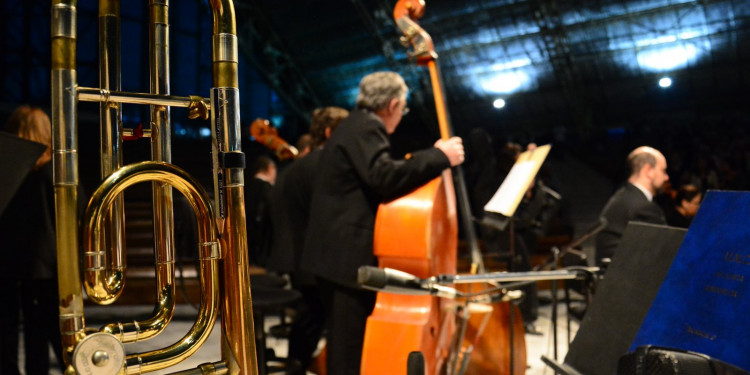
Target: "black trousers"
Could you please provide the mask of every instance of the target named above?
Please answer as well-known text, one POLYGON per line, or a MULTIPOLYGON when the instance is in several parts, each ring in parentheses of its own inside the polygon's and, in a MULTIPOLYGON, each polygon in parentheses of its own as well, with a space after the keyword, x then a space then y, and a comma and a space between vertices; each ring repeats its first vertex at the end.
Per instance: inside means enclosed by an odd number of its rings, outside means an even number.
POLYGON ((0 336, 0 346, 2 362, 0 366, 0 374, 19 374, 18 351, 18 345, 20 325, 19 312, 23 319, 23 325, 25 361, 25 371, 27 375, 38 374, 48 374, 50 369, 50 361, 49 350, 51 345, 62 371, 63 366, 61 337, 59 327, 59 318, 57 280, 48 279, 34 279, 32 280, 8 281, 3 283, 0 287, 8 298, 4 300, 5 305, 0 314, 2 321, 2 329, 0 336))
POLYGON ((325 324, 328 328, 327 339, 327 374, 332 375, 355 375, 360 373, 360 369, 366 322, 375 305, 376 296, 375 292, 347 287, 321 278, 317 278, 318 285, 327 319, 325 324))
POLYGON ((312 360, 312 356, 317 348, 320 339, 322 335, 325 322, 325 314, 319 291, 316 285, 294 285, 294 277, 292 280, 293 288, 302 294, 302 301, 295 306, 296 314, 292 324, 289 339, 289 348, 288 357, 299 361, 302 366, 298 375, 304 375, 312 360))

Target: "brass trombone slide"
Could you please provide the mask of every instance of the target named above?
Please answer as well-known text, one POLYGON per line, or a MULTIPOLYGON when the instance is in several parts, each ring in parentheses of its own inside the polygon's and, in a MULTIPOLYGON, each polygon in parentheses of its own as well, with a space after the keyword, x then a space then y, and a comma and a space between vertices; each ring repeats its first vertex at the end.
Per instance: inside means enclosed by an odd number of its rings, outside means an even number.
POLYGON ((258 368, 255 350, 244 213, 244 157, 240 143, 237 39, 234 6, 231 0, 210 0, 213 16, 213 86, 208 100, 198 96, 172 96, 169 87, 169 0, 149 0, 149 42, 150 88, 148 93, 121 93, 120 70, 120 0, 99 0, 99 88, 79 88, 76 74, 77 24, 76 0, 52 0, 51 65, 53 150, 58 262, 59 312, 67 374, 132 374, 160 370, 175 365, 195 352, 209 335, 219 313, 221 318, 222 359, 182 373, 209 374, 257 374, 258 368), (93 330, 85 325, 82 282, 79 261, 79 244, 83 245, 83 272, 86 295, 95 303, 108 304, 116 301, 125 286, 124 206, 122 192, 132 184, 151 181, 154 206, 155 270, 157 300, 153 316, 141 321, 126 323, 112 323, 93 330), (183 339, 163 349, 125 355, 124 344, 152 338, 164 330, 174 314, 174 265, 172 187, 187 197, 198 218, 201 294, 201 306, 196 322, 183 339), (171 164, 170 111, 171 106, 187 107, 191 117, 211 118, 214 198, 212 205, 201 185, 181 169, 171 164), (83 235, 79 240, 78 193, 78 101, 100 102, 101 170, 103 182, 92 196, 83 219, 83 235), (123 167, 121 146, 123 137, 121 104, 150 105, 151 160, 123 167))

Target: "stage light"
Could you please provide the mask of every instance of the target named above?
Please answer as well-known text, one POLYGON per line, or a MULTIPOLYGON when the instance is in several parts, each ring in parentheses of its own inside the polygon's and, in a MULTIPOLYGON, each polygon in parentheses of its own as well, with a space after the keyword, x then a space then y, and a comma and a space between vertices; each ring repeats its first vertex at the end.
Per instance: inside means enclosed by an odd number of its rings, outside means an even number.
POLYGON ((501 98, 497 98, 499 99, 494 100, 493 105, 494 108, 499 109, 504 108, 506 104, 505 100, 501 98))
POLYGON ((199 131, 200 136, 204 138, 212 136, 211 135, 211 131, 210 129, 206 127, 202 127, 199 131))
POLYGON ((659 81, 658 83, 661 88, 667 88, 671 86, 672 84, 672 79, 669 77, 662 77, 659 81))

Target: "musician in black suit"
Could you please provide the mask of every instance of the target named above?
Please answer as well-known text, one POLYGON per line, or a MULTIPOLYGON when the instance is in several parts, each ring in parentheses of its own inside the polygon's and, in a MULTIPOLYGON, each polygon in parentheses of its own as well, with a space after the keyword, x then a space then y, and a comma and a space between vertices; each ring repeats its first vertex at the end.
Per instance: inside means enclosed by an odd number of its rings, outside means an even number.
POLYGON ((254 176, 246 181, 245 187, 246 207, 246 220, 249 260, 252 265, 266 266, 271 246, 273 232, 271 218, 271 190, 276 181, 277 169, 275 162, 268 156, 260 155, 253 162, 248 169, 249 174, 254 176))
MULTIPOLYGON (((52 368, 49 352, 51 346, 57 359, 57 369, 64 370, 62 344, 59 324, 59 309, 54 192, 51 142, 52 142, 50 118, 41 108, 23 105, 15 109, 5 127, 5 131, 27 140, 43 144, 47 147, 17 190, 5 209, 0 215, 0 237, 2 241, 2 254, 0 258, 0 292, 3 296, 3 307, 0 312, 0 374, 19 374, 18 348, 19 338, 19 329, 23 327, 24 351, 26 360, 24 368, 26 374, 48 374, 52 368)), ((85 197, 83 190, 79 189, 79 197, 85 197)), ((83 205, 86 199, 79 199, 79 204, 83 205)), ((79 215, 84 208, 79 205, 79 215)))
POLYGON ((364 265, 376 266, 376 258, 373 253, 373 232, 377 208, 382 201, 399 197, 440 175, 443 170, 463 162, 464 152, 460 137, 437 141, 434 148, 414 152, 407 160, 398 160, 391 157, 389 135, 394 132, 406 110, 407 87, 402 77, 395 72, 376 72, 364 77, 360 83, 356 107, 331 136, 322 152, 312 198, 310 217, 301 266, 316 276, 327 318, 328 329, 327 342, 327 370, 330 375, 359 373, 366 321, 374 306, 375 293, 361 289, 356 283, 357 269, 364 265))
POLYGON ((652 200, 656 196, 669 178, 667 172, 667 162, 662 153, 652 147, 642 146, 632 151, 629 155, 627 160, 631 173, 627 183, 617 191, 608 201, 601 214, 607 221, 607 225, 598 235, 596 239, 596 261, 600 265, 603 259, 612 257, 616 251, 625 228, 630 221, 637 221, 656 224, 666 224, 665 214, 659 205, 652 200))
POLYGON ((322 334, 325 316, 314 276, 300 269, 299 264, 307 231, 313 183, 317 177, 318 164, 325 142, 343 119, 348 116, 349 111, 338 107, 323 107, 313 111, 309 135, 311 152, 297 159, 279 174, 271 195, 272 199, 271 214, 273 225, 273 242, 268 264, 268 270, 288 274, 293 288, 302 294, 302 301, 295 306, 296 314, 290 331, 288 357, 299 361, 301 365, 298 374, 305 375, 322 334))

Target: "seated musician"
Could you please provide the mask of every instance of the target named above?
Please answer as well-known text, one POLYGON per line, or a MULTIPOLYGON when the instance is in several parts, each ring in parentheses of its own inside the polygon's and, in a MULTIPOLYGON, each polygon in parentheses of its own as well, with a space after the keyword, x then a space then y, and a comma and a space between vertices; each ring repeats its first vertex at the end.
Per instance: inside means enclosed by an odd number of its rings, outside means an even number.
POLYGON ((301 268, 314 274, 320 290, 328 327, 327 344, 327 371, 330 375, 359 373, 366 321, 374 306, 376 293, 359 288, 356 281, 358 267, 365 265, 376 265, 377 260, 373 253, 373 232, 377 208, 382 201, 399 197, 437 177, 448 167, 461 164, 465 156, 461 139, 456 137, 445 140, 438 140, 432 148, 414 152, 409 160, 398 160, 391 157, 389 135, 393 133, 407 110, 406 101, 408 89, 402 77, 395 72, 376 72, 366 76, 361 80, 355 108, 331 136, 322 152, 311 202, 310 220, 301 262, 301 268))
POLYGON ((597 264, 601 264, 615 254, 624 231, 629 221, 638 221, 655 224, 667 224, 663 210, 652 199, 659 193, 668 179, 666 159, 660 151, 648 146, 641 146, 632 151, 627 157, 630 173, 627 183, 615 192, 602 210, 601 216, 607 219, 607 226, 598 235, 596 239, 596 256, 597 264))

